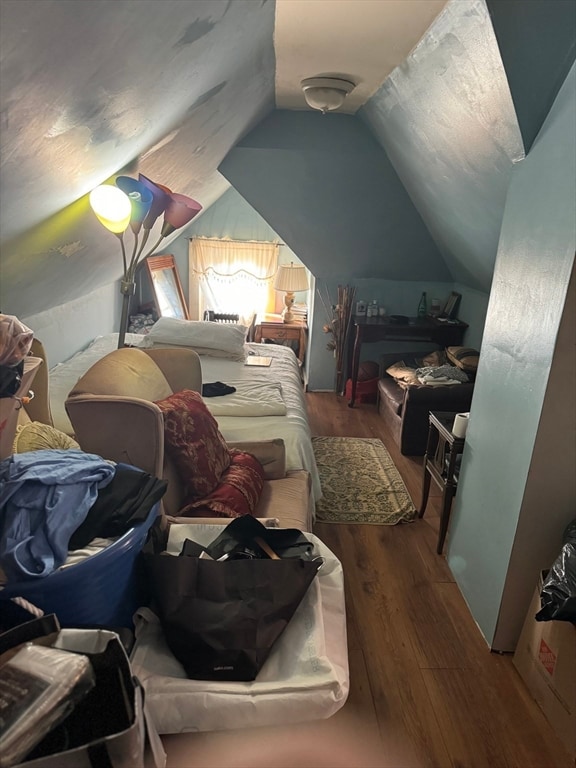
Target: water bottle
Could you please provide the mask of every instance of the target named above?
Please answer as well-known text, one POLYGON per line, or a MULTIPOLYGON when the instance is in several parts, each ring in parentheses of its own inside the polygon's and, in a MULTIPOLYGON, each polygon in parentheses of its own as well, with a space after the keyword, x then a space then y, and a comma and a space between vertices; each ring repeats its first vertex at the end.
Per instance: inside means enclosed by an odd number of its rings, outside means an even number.
POLYGON ((417 314, 419 318, 425 318, 427 313, 427 305, 426 292, 423 292, 420 301, 418 305, 418 309, 417 314))

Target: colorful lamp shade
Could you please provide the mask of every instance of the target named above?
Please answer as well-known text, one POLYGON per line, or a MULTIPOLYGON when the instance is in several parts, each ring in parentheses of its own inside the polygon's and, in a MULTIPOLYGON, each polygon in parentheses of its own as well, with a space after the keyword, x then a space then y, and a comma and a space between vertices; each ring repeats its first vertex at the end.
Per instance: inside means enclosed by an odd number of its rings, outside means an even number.
POLYGON ((110 185, 101 185, 90 192, 89 201, 94 212, 98 219, 108 230, 117 235, 122 234, 127 228, 130 222, 132 211, 130 199, 122 190, 117 187, 110 185))
POLYGON ((202 205, 193 199, 184 195, 176 193, 171 193, 169 202, 164 214, 164 223, 161 231, 162 237, 166 237, 176 230, 188 224, 202 209, 202 205))
POLYGON ((152 205, 153 199, 153 194, 144 184, 128 176, 119 176, 116 180, 116 186, 126 194, 130 198, 131 208, 131 215, 130 226, 134 234, 138 234, 145 218, 148 214, 152 205))
POLYGON ((173 193, 168 187, 154 182, 140 173, 138 180, 125 176, 116 177, 116 186, 102 185, 91 192, 89 198, 94 212, 102 224, 119 238, 124 268, 124 274, 120 287, 123 298, 118 347, 123 347, 128 326, 130 299, 135 293, 135 276, 137 266, 141 258, 146 258, 152 254, 164 238, 188 223, 202 210, 202 206, 196 201, 184 195, 173 193), (153 247, 143 256, 144 250, 152 228, 161 214, 165 214, 160 237, 153 247), (127 257, 123 234, 130 223, 134 236, 134 244, 131 258, 127 257), (140 243, 139 232, 142 227, 144 231, 140 243))
POLYGON ((153 201, 149 211, 143 222, 143 226, 145 230, 150 230, 159 216, 164 213, 170 201, 171 190, 165 186, 154 182, 142 174, 139 174, 138 181, 142 184, 152 193, 153 201))

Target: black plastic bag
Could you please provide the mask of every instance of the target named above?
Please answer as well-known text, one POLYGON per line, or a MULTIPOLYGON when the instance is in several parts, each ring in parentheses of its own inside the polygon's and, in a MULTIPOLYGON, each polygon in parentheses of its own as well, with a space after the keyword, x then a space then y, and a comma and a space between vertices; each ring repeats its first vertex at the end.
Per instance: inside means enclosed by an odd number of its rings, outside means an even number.
POLYGON ((560 620, 576 623, 576 520, 566 528, 564 535, 564 544, 559 555, 545 578, 541 592, 541 609, 534 618, 538 621, 560 620))
POLYGON ((245 515, 235 519, 225 527, 222 533, 205 549, 212 559, 217 560, 226 554, 231 555, 245 553, 248 557, 259 558, 265 558, 270 557, 262 547, 262 542, 282 558, 301 557, 308 560, 312 557, 313 545, 299 529, 267 528, 251 515, 245 515))
MULTIPOLYGON (((191 679, 238 681, 254 680, 268 657, 273 647, 294 614, 323 562, 321 558, 307 559, 296 557, 273 559, 262 556, 230 556, 231 551, 223 553, 226 559, 220 561, 194 556, 193 548, 185 547, 181 556, 144 552, 144 558, 154 602, 153 607, 159 616, 168 646, 191 679)), ((250 544, 245 539, 238 547, 236 555, 250 544)), ((236 524, 237 529, 252 523, 236 524)))

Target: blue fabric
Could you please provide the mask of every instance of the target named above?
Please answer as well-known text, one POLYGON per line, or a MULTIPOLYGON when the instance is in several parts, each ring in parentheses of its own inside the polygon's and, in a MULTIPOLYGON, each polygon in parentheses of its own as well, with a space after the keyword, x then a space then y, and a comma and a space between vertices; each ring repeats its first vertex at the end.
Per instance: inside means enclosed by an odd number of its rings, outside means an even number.
POLYGON ((98 456, 77 450, 41 450, 12 455, 0 462, 0 563, 9 582, 45 577, 66 560, 70 536, 84 520, 97 498, 99 489, 109 484, 115 473, 115 466, 98 456))

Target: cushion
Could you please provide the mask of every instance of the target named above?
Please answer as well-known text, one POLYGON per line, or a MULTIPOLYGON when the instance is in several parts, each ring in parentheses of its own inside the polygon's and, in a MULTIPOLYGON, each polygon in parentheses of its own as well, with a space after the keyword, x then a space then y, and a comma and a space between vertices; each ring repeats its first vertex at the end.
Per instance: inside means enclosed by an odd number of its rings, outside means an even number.
POLYGON ((149 344, 163 343, 191 347, 196 350, 216 350, 242 359, 246 356, 244 346, 247 328, 243 325, 235 324, 183 320, 174 318, 161 317, 152 327, 147 335, 144 343, 149 344))
POLYGON ((214 491, 224 473, 230 465, 230 452, 218 428, 217 422, 207 409, 199 393, 189 390, 183 390, 155 403, 163 412, 164 426, 165 450, 174 463, 183 483, 185 498, 190 501, 206 497, 214 491))
POLYGON ((386 371, 401 387, 405 388, 408 386, 420 386, 420 383, 416 374, 416 369, 408 366, 402 361, 395 363, 386 369, 386 371))
POLYGON ((436 350, 427 354, 422 357, 416 358, 415 362, 417 363, 415 367, 418 368, 436 366, 441 366, 447 364, 447 353, 443 350, 436 350))
POLYGON ((262 466, 255 457, 248 453, 232 450, 231 455, 231 461, 230 465, 223 475, 219 484, 207 497, 186 505, 179 511, 179 515, 186 516, 205 516, 208 510, 217 516, 231 518, 253 513, 257 506, 264 487, 264 471, 262 466))
POLYGON ((457 367, 467 372, 475 373, 478 367, 479 353, 478 351, 472 348, 461 346, 452 346, 446 348, 447 360, 457 367))
POLYGON ((13 443, 13 454, 39 450, 54 449, 74 449, 79 450, 80 446, 74 439, 57 429, 49 425, 44 424, 40 422, 31 421, 18 428, 13 443))

